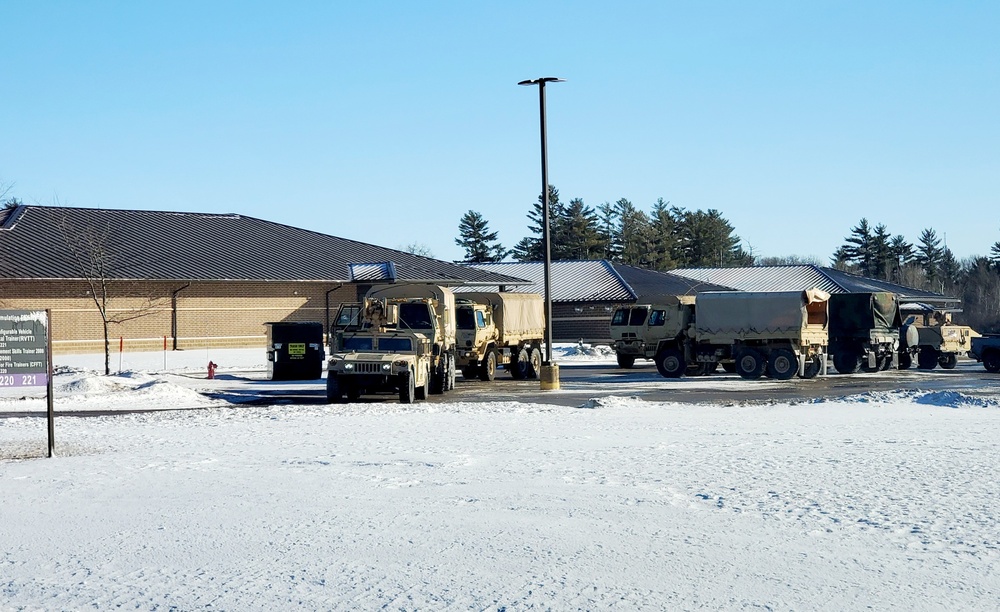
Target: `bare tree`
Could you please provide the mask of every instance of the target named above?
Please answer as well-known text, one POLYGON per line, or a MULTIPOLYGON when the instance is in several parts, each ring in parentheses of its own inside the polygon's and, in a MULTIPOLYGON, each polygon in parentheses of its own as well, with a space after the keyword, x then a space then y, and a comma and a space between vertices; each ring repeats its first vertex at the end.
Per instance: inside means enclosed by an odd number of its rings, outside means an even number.
POLYGON ((68 248, 71 258, 82 278, 89 286, 89 293, 101 317, 104 337, 105 375, 110 375, 110 326, 141 318, 152 314, 163 305, 165 298, 155 296, 141 280, 130 278, 127 272, 129 262, 120 260, 110 247, 111 224, 75 226, 66 216, 56 220, 56 224, 68 248), (118 308, 122 304, 126 304, 125 308, 118 308))

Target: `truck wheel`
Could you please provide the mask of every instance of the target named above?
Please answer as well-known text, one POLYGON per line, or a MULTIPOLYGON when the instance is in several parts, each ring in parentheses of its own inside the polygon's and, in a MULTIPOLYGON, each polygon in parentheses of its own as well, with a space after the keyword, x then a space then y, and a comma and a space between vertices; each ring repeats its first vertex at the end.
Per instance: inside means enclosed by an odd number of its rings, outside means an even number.
POLYGON ((425 376, 423 385, 415 388, 415 398, 421 400, 426 400, 429 394, 430 390, 430 376, 428 371, 425 376))
POLYGON ((845 349, 833 355, 833 361, 835 369, 841 374, 853 374, 858 372, 861 367, 862 360, 861 355, 854 351, 849 349, 845 349))
POLYGON ((818 356, 814 356, 813 358, 806 362, 801 378, 806 379, 811 379, 816 377, 820 371, 822 366, 822 357, 818 356))
POLYGON ((918 354, 918 367, 921 369, 934 369, 938 362, 938 351, 934 348, 925 346, 921 348, 918 354))
POLYGON ((891 354, 883 354, 878 357, 877 362, 879 366, 879 371, 884 371, 889 370, 892 366, 893 362, 891 354))
POLYGON ((486 354, 480 367, 479 378, 483 381, 490 382, 495 379, 497 363, 497 357, 495 351, 488 351, 486 354))
POLYGON ((766 362, 762 354, 755 349, 746 349, 738 354, 736 361, 736 369, 738 374, 745 379, 757 379, 761 377, 766 366, 766 362))
POLYGON ((996 350, 988 350, 983 355, 982 363, 987 372, 994 373, 1000 372, 1000 351, 996 350))
POLYGON ((528 372, 530 365, 530 359, 528 351, 522 348, 511 360, 512 361, 508 364, 508 368, 513 378, 517 380, 527 378, 528 372))
POLYGON ((944 353, 939 356, 938 360, 938 364, 944 369, 954 369, 957 365, 957 355, 954 353, 944 353))
POLYGON ((400 375, 399 398, 400 403, 405 404, 412 404, 415 399, 415 384, 413 375, 410 373, 400 375))
POLYGON ((439 395, 444 393, 446 388, 446 372, 447 368, 446 363, 446 356, 442 356, 438 366, 432 368, 430 379, 430 392, 433 394, 439 395))
POLYGON ((542 361, 542 355, 540 349, 536 348, 531 348, 529 355, 529 373, 527 378, 536 379, 540 376, 542 361))
POLYGON ((667 348, 658 353, 655 359, 655 363, 658 371, 664 378, 679 378, 685 373, 687 365, 682 353, 676 349, 667 348))
POLYGON ((778 380, 787 380, 795 376, 798 370, 798 360, 794 352, 789 349, 777 349, 772 352, 768 361, 767 373, 770 378, 778 380))
POLYGON ((327 378, 326 393, 327 403, 340 403, 343 399, 343 394, 337 374, 328 373, 327 378))
POLYGON ((912 355, 907 351, 901 351, 898 355, 898 369, 903 370, 908 369, 912 367, 912 355))
POLYGON ((636 359, 635 356, 620 354, 620 353, 616 355, 617 362, 619 367, 627 369, 632 368, 636 359))

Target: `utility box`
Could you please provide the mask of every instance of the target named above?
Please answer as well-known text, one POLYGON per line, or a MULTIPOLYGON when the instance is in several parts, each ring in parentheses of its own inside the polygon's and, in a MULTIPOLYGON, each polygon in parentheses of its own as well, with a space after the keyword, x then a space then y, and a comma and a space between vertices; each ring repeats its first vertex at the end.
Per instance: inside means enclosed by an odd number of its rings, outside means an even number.
POLYGON ((325 360, 323 324, 318 322, 270 322, 265 324, 267 328, 267 349, 268 375, 271 380, 314 380, 322 378, 322 367, 325 360))

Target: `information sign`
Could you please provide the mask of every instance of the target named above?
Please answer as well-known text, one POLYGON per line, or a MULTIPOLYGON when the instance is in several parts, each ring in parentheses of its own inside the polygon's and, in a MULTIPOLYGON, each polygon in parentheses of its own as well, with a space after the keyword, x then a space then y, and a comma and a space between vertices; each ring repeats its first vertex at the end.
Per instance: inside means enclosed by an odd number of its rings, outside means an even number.
POLYGON ((47 311, 7 310, 0 310, 0 387, 47 386, 48 381, 47 330, 47 311))

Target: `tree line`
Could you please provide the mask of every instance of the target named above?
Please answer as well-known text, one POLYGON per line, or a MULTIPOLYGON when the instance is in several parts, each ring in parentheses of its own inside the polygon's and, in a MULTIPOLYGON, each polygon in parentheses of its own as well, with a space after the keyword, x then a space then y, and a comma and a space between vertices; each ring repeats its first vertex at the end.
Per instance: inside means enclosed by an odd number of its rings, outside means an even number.
MULTIPOLYGON (((563 204, 556 187, 549 185, 550 256, 553 260, 604 259, 615 262, 662 271, 683 267, 710 267, 752 265, 752 257, 744 250, 732 224, 717 210, 687 210, 658 198, 648 213, 624 198, 591 208, 580 197, 563 204)), ((532 235, 523 238, 510 249, 504 247, 489 229, 487 220, 479 213, 471 210, 464 214, 459 223, 459 236, 454 242, 466 251, 462 263, 500 262, 509 257, 516 261, 540 261, 544 259, 543 228, 543 199, 541 195, 527 215, 532 235)))
MULTIPOLYGON (((591 207, 578 197, 563 204, 555 187, 549 186, 551 253, 552 260, 578 260, 601 259, 664 272, 676 268, 798 264, 824 265, 821 261, 797 256, 758 258, 744 247, 733 226, 718 210, 688 210, 658 199, 647 213, 625 198, 591 207)), ((989 256, 977 256, 959 261, 933 227, 924 229, 914 244, 899 234, 893 235, 885 224, 872 224, 863 217, 829 259, 832 268, 962 299, 964 311, 955 318, 980 331, 1000 331, 1000 240, 992 245, 989 256)), ((527 214, 529 234, 509 249, 503 246, 483 215, 471 209, 460 218, 457 245, 465 249, 465 258, 459 263, 486 263, 506 260, 543 261, 543 199, 540 195, 527 214)))

